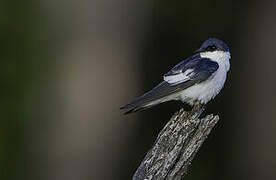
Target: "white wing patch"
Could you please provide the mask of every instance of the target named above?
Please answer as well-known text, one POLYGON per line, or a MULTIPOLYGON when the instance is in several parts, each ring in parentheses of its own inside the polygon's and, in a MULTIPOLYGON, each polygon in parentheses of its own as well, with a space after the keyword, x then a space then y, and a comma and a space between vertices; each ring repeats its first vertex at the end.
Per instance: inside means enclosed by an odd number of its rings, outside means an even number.
POLYGON ((190 80, 190 75, 191 77, 194 73, 193 74, 194 69, 187 69, 186 71, 175 75, 165 76, 164 77, 164 81, 169 82, 167 83, 174 85, 172 84, 176 84, 184 82, 190 80))

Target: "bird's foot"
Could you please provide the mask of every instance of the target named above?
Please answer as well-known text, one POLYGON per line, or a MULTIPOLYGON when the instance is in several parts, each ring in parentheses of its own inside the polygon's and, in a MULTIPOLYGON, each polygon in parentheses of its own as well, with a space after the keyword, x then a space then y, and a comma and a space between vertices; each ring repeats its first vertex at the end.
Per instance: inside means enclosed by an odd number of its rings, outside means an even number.
POLYGON ((200 117, 200 115, 205 109, 206 105, 205 104, 201 104, 201 103, 197 101, 194 105, 191 111, 190 112, 191 115, 198 114, 200 117))

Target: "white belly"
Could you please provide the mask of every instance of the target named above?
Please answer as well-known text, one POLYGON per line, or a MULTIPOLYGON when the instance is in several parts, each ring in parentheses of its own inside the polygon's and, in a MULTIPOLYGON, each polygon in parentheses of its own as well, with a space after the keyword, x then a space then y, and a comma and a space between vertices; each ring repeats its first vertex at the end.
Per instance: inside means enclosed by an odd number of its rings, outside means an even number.
POLYGON ((220 91, 224 85, 226 78, 227 72, 229 68, 223 64, 219 64, 219 69, 211 76, 206 80, 205 81, 198 84, 192 86, 184 90, 179 94, 178 98, 182 101, 192 105, 197 101, 198 101, 203 104, 205 104, 216 96, 220 91))

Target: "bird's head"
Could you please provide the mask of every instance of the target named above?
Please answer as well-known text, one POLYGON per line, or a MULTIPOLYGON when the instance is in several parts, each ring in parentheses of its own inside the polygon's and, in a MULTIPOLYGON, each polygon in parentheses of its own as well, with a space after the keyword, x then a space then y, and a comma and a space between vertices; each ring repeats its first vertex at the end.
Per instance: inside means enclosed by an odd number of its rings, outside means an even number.
POLYGON ((203 43, 199 49, 194 52, 196 53, 200 53, 201 58, 202 57, 209 58, 215 61, 219 61, 228 60, 230 59, 230 55, 229 48, 224 42, 218 39, 214 38, 211 38, 207 40, 203 42, 203 43))

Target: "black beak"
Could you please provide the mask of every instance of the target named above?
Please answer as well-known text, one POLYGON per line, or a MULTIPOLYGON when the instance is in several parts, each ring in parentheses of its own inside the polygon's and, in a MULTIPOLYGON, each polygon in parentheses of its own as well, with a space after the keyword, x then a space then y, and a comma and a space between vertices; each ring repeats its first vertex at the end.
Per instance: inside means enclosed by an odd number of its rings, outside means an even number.
POLYGON ((199 50, 194 51, 194 53, 200 53, 205 51, 205 49, 201 48, 197 49, 199 50))

